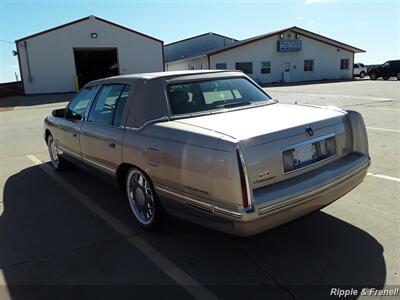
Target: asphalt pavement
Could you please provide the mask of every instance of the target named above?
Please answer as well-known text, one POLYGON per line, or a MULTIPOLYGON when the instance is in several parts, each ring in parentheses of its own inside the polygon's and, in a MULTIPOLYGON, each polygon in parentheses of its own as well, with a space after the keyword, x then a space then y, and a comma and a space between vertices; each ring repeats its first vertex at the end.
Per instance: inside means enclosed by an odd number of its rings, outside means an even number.
MULTIPOLYGON (((101 178, 74 167, 63 173, 56 173, 49 167, 47 149, 42 137, 43 118, 54 109, 63 107, 72 95, 41 95, 0 99, 0 187, 2 191, 0 199, 0 299, 79 299, 213 299, 336 299, 329 295, 331 287, 354 288, 389 288, 400 285, 400 198, 400 80, 382 81, 357 80, 348 82, 305 84, 292 86, 266 87, 266 91, 279 102, 318 105, 330 105, 361 112, 367 126, 372 163, 366 180, 353 191, 324 209, 274 229, 250 238, 237 238, 172 218, 165 220, 160 231, 153 233, 144 232, 134 222, 127 202, 117 187, 101 178)), ((368 298, 356 296, 345 299, 368 298)))

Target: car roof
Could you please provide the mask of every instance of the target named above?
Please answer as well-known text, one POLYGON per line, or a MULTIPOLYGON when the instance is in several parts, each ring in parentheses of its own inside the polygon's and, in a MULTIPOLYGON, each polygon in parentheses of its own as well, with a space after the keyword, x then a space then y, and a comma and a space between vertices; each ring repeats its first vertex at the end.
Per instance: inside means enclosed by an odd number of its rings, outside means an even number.
MULTIPOLYGON (((123 80, 121 81, 137 80, 141 79, 148 80, 159 78, 168 78, 181 76, 206 74, 217 73, 232 72, 232 70, 186 70, 182 71, 169 71, 163 72, 141 73, 133 74, 121 75, 110 77, 100 79, 89 82, 88 85, 96 84, 105 82, 111 80, 109 81, 123 80)), ((240 73, 242 72, 237 72, 240 73)))

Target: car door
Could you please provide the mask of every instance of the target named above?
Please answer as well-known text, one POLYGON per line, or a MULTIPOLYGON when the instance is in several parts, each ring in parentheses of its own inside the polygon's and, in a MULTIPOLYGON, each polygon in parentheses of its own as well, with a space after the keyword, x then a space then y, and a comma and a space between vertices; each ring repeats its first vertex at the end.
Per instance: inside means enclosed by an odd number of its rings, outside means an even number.
POLYGON ((123 115, 126 110, 128 103, 127 99, 131 89, 129 85, 123 84, 105 84, 100 89, 92 104, 86 120, 82 125, 81 130, 80 143, 83 161, 92 166, 109 173, 114 173, 121 162, 122 158, 122 144, 124 132, 123 115))
POLYGON ((80 146, 79 142, 81 125, 82 125, 85 113, 86 110, 91 100, 94 96, 96 92, 97 87, 95 86, 84 88, 70 101, 66 108, 65 113, 65 117, 58 119, 57 126, 56 130, 54 134, 57 147, 62 151, 71 156, 75 158, 81 159, 80 146))
POLYGON ((359 65, 358 64, 354 64, 353 67, 353 74, 355 75, 359 75, 360 73, 359 65))

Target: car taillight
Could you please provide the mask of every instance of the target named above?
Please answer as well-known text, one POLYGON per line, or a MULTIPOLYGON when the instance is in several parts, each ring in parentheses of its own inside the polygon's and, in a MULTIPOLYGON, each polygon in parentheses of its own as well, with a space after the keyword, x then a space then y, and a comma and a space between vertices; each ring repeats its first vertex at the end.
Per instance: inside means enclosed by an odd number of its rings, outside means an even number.
POLYGON ((369 155, 369 151, 368 138, 366 129, 365 124, 361 115, 361 114, 355 111, 347 110, 347 117, 351 126, 353 142, 353 151, 362 153, 368 155, 369 155))
POLYGON ((248 186, 245 173, 244 166, 244 160, 240 152, 240 150, 236 149, 238 163, 240 178, 241 187, 242 195, 243 206, 244 208, 248 208, 250 207, 249 203, 250 201, 248 194, 248 186))

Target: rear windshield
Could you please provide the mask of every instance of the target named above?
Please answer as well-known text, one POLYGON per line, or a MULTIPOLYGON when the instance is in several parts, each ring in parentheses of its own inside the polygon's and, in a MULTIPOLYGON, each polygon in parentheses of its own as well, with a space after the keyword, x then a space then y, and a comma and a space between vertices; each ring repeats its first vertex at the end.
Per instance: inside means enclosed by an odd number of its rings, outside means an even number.
POLYGON ((256 104, 260 104, 268 102, 271 98, 248 80, 244 78, 232 78, 230 79, 223 79, 211 80, 169 85, 167 91, 170 106, 173 114, 183 114, 194 113, 204 111, 223 109, 256 104))

